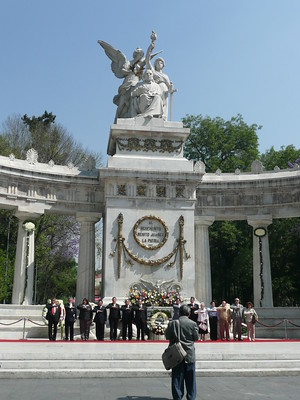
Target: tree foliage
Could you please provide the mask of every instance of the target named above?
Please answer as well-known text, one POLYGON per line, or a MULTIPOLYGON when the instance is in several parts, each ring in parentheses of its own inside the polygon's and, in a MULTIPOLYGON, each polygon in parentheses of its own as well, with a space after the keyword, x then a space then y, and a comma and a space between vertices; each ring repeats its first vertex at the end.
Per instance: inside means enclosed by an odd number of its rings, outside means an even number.
POLYGON ((15 252, 16 248, 17 228, 17 222, 15 217, 14 219, 12 212, 5 210, 0 210, 0 304, 4 301, 7 303, 11 302, 14 268, 15 252))
POLYGON ((91 152, 84 148, 81 144, 77 143, 62 125, 55 122, 56 116, 45 111, 42 116, 37 117, 35 116, 29 117, 25 114, 23 117, 16 115, 7 118, 2 125, 2 131, 1 135, 5 145, 2 155, 8 156, 12 152, 17 158, 26 159, 26 153, 30 148, 34 148, 38 153, 38 161, 42 163, 48 163, 51 159, 55 164, 62 165, 66 165, 70 162, 79 167, 83 165, 89 156, 94 158, 97 165, 101 165, 101 155, 91 152))
POLYGON ((230 303, 237 295, 244 302, 252 299, 253 288, 252 279, 253 275, 252 270, 252 228, 244 221, 217 221, 210 229, 210 245, 213 291, 213 297, 219 302, 226 300, 230 303))
POLYGON ((280 306, 292 306, 299 305, 300 297, 300 263, 299 259, 300 249, 300 218, 291 218, 287 219, 281 219, 273 220, 273 224, 268 227, 269 235, 270 256, 271 260, 273 292, 274 304, 280 306))
POLYGON ((247 125, 239 113, 236 117, 232 117, 228 122, 219 117, 213 119, 207 116, 197 115, 198 116, 188 115, 182 119, 185 128, 190 128, 191 133, 185 144, 184 151, 185 156, 190 160, 201 161, 205 164, 207 172, 215 172, 218 168, 223 172, 234 172, 237 167, 242 171, 249 170, 253 161, 258 158, 258 141, 257 132, 260 128, 257 124, 247 125))
POLYGON ((288 163, 294 163, 300 156, 300 149, 296 149, 294 145, 285 146, 280 146, 280 150, 276 151, 273 146, 263 154, 259 157, 266 171, 271 171, 277 166, 282 169, 288 169, 288 163))

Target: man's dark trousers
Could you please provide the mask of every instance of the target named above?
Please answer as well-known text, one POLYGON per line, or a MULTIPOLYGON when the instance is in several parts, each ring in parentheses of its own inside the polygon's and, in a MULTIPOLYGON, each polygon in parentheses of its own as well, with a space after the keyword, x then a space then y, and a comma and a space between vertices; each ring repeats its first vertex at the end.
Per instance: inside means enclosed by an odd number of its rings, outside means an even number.
POLYGON ((196 388, 195 367, 195 363, 186 363, 183 360, 179 365, 172 369, 172 394, 174 400, 180 400, 183 398, 184 390, 184 382, 185 382, 187 394, 187 400, 196 400, 196 388))

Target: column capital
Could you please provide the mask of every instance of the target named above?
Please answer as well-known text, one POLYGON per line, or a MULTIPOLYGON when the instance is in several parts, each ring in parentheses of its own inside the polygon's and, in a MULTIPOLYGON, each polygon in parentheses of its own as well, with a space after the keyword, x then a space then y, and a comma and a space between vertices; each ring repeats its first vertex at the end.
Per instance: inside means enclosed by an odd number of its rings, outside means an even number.
POLYGON ((101 219, 102 215, 101 213, 91 213, 83 212, 79 212, 77 213, 76 214, 76 220, 79 222, 87 222, 96 223, 101 219))
POLYGON ((254 229, 258 227, 262 227, 267 228, 271 223, 272 225, 272 215, 268 214, 270 215, 258 215, 248 216, 247 219, 247 223, 253 227, 254 229))
POLYGON ((196 226, 207 226, 207 227, 211 226, 214 222, 215 221, 215 217, 213 216, 195 216, 194 218, 194 222, 196 226))
POLYGON ((32 221, 40 217, 42 214, 30 212, 20 211, 19 210, 14 213, 14 216, 19 219, 19 221, 32 220, 32 221))

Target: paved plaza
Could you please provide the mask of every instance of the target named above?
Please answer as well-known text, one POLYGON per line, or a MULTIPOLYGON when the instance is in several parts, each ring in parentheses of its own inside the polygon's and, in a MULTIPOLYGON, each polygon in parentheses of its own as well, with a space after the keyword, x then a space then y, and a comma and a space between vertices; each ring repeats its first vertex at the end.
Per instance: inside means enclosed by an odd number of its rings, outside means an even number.
MULTIPOLYGON (((30 379, 23 380, 5 379, 1 380, 0 400, 52 400, 63 399, 82 400, 86 399, 109 400, 165 400, 172 399, 170 392, 170 378, 119 378, 88 379, 88 375, 86 378, 74 379, 48 379, 44 380, 30 379)), ((299 400, 300 382, 299 377, 237 377, 213 377, 197 378, 197 386, 198 394, 197 399, 202 400, 251 400, 255 399, 290 400, 299 400)))

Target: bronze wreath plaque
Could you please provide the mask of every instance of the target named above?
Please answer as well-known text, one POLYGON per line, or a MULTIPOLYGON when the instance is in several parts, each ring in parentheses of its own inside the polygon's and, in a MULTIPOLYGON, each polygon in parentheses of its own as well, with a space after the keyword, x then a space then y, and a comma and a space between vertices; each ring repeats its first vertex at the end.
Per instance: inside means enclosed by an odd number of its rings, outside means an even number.
POLYGON ((156 216, 149 215, 141 218, 135 223, 133 231, 134 237, 138 245, 145 249, 150 250, 155 250, 160 248, 167 242, 169 232, 167 227, 164 221, 160 218, 156 216))

